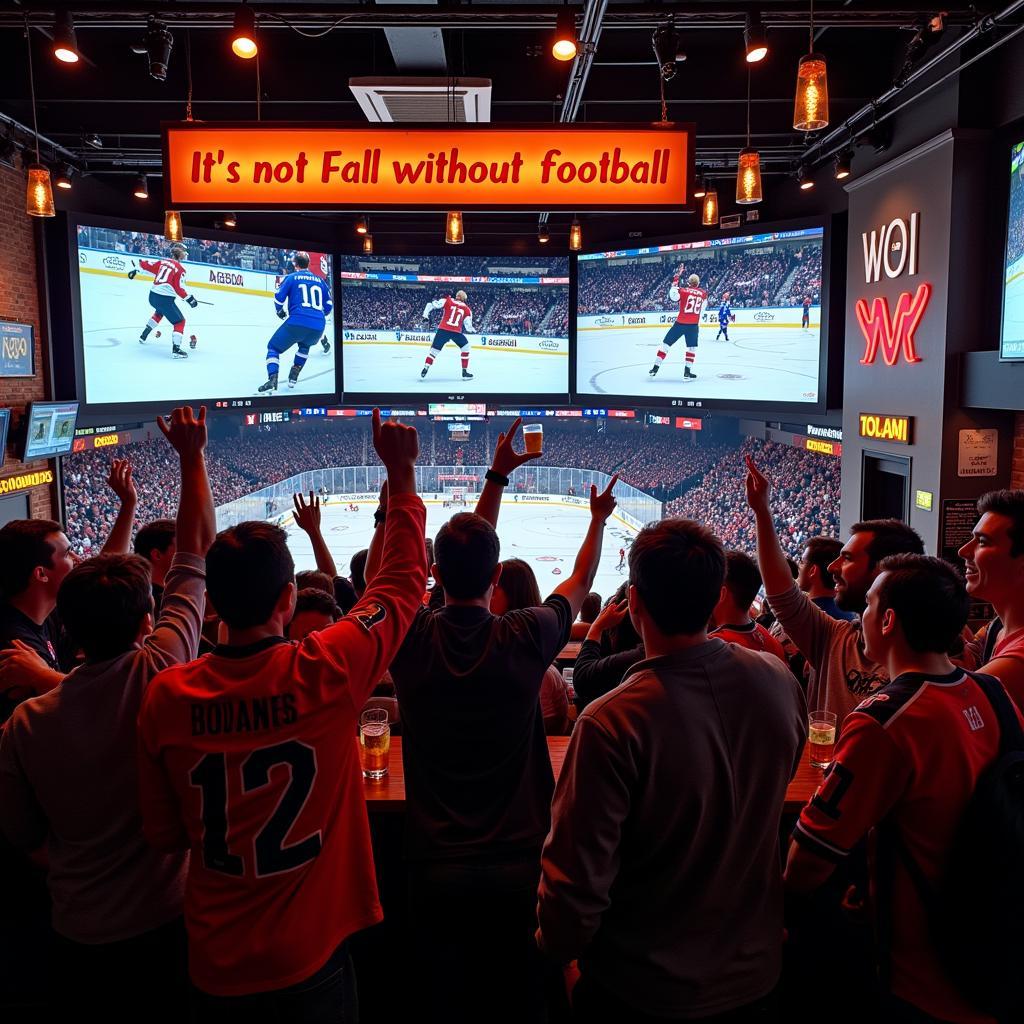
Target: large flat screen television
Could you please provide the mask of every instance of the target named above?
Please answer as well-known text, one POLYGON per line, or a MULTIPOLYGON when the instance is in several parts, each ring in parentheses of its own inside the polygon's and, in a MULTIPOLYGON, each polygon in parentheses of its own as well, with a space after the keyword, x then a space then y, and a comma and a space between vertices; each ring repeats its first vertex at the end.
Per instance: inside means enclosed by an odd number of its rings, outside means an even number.
POLYGON ((827 302, 824 260, 825 227, 816 225, 754 234, 728 235, 579 256, 577 273, 576 364, 574 392, 577 402, 612 401, 644 405, 709 406, 738 408, 823 409, 825 364, 822 311, 827 302))
POLYGON ((72 447, 79 407, 79 402, 31 402, 26 413, 27 427, 23 452, 23 461, 57 456, 69 453, 72 447))
POLYGON ((72 289, 79 398, 89 412, 120 412, 132 407, 166 408, 184 402, 225 403, 232 406, 258 404, 283 396, 308 404, 337 396, 333 323, 332 256, 300 244, 285 247, 237 238, 227 241, 188 231, 179 250, 158 231, 111 226, 80 220, 74 228, 72 263, 77 265, 77 283, 72 289), (275 298, 288 274, 296 272, 295 253, 308 254, 308 267, 299 285, 290 288, 283 309, 289 320, 279 319, 275 298), (268 380, 268 351, 272 338, 279 353, 278 389, 262 391, 268 380), (296 362, 302 363, 296 376, 289 371, 296 362))
POLYGON ((1024 143, 1017 143, 1011 149, 1008 225, 1005 255, 1000 357, 1005 360, 1024 360, 1024 143))
POLYGON ((405 398, 438 401, 529 396, 536 401, 566 402, 569 388, 569 270, 567 257, 391 256, 341 257, 341 283, 343 386, 347 401, 369 402, 405 398))

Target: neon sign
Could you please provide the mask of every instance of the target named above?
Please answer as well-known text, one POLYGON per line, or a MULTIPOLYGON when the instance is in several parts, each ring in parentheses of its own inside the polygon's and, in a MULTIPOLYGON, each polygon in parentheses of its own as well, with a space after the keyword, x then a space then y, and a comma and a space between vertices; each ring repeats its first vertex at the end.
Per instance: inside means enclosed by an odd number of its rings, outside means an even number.
POLYGON ((902 353, 906 361, 911 364, 922 361, 915 348, 914 334, 922 318, 931 296, 932 286, 928 283, 922 283, 913 296, 908 292, 902 292, 898 298, 895 311, 891 316, 888 301, 885 297, 876 297, 869 308, 866 299, 857 300, 855 311, 857 320, 866 342, 866 349, 859 362, 866 365, 873 363, 880 347, 887 366, 894 366, 902 353))

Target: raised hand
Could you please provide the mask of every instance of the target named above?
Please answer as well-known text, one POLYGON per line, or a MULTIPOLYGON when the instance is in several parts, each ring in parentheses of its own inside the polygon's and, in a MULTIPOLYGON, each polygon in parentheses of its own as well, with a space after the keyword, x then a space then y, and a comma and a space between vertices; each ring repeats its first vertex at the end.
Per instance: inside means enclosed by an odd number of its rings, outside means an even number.
POLYGON ((132 468, 129 460, 114 458, 112 462, 107 482, 118 498, 122 505, 136 503, 138 497, 137 492, 132 476, 132 468))
POLYGON ((591 630, 597 632, 604 632, 617 626, 624 620, 628 613, 628 600, 617 602, 611 601, 602 609, 591 625, 591 630))
POLYGON ((763 513, 770 514, 771 483, 759 470, 750 455, 745 455, 747 470, 745 481, 746 496, 748 504, 755 514, 763 513))
POLYGON ((294 514, 295 521, 299 528, 308 534, 320 531, 321 515, 320 498, 311 490, 309 494, 309 500, 307 505, 301 493, 293 494, 294 514))
POLYGON ((386 468, 410 466, 414 465, 417 460, 419 449, 417 428, 392 421, 382 423, 379 409, 374 408, 372 415, 372 433, 374 449, 386 468))
POLYGON ((498 439, 492 462, 492 469, 501 475, 507 477, 517 468, 525 463, 542 457, 542 452, 527 452, 517 453, 513 447, 513 441, 522 423, 521 416, 512 423, 507 433, 499 433, 498 439))
POLYGON ((200 407, 198 417, 194 416, 192 406, 176 407, 168 418, 158 416, 156 422, 161 431, 182 458, 201 455, 207 444, 206 406, 200 407))
POLYGON ((614 487, 618 480, 618 473, 611 478, 605 490, 599 493, 595 485, 591 484, 590 503, 591 515, 594 520, 604 523, 615 509, 617 503, 612 493, 614 487))

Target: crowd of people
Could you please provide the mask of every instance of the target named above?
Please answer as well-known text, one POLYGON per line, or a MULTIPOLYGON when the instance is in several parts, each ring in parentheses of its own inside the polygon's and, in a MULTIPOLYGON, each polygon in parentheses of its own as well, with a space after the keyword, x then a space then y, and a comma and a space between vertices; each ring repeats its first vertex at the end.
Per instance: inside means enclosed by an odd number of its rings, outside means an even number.
POLYGON ((752 252, 740 251, 732 254, 720 249, 713 257, 687 258, 685 254, 669 253, 657 259, 639 257, 633 262, 582 262, 578 280, 578 312, 585 315, 630 312, 662 312, 669 306, 667 296, 674 277, 681 272, 697 274, 712 303, 720 303, 728 293, 730 306, 734 308, 793 305, 799 307, 808 296, 814 305, 820 304, 822 248, 820 242, 800 245, 765 245, 752 252))
POLYGON ((6 882, 1 989, 6 1010, 37 1020, 83 1015, 116 1022, 393 1020, 414 1013, 424 1021, 600 1024, 694 1020, 762 1024, 820 1017, 822 998, 843 1001, 829 1016, 894 1024, 1010 1024, 1023 1018, 1018 762, 1002 754, 1024 745, 1024 491, 995 491, 980 499, 974 535, 959 551, 967 572, 927 555, 916 531, 896 519, 858 522, 845 542, 806 535, 794 574, 777 527, 802 482, 771 449, 747 445, 743 464, 721 467, 739 480, 756 562, 694 517, 648 524, 629 549, 627 581, 606 603, 592 590, 617 481, 589 497, 589 519, 573 565, 545 600, 527 561, 502 559, 496 530, 509 477, 542 456, 519 450, 518 421, 495 447, 475 511, 456 514, 430 539, 415 479, 421 444, 415 427, 373 418, 371 446, 387 472, 371 534, 350 579, 339 575, 322 536, 319 500, 294 495, 295 518, 316 552, 318 571, 297 574, 281 528, 249 521, 216 534, 205 419, 186 407, 159 421, 164 456, 176 464, 177 508, 158 522, 138 523, 142 483, 127 460, 115 460, 108 480, 119 507, 99 553, 79 560, 60 522, 18 519, 0 529, 0 849, 6 882), (385 724, 402 731, 404 858, 396 868, 384 822, 370 830, 375 744, 385 724), (805 744, 828 768, 808 785, 794 827, 783 820, 794 778, 807 771, 805 744), (557 664, 571 635, 582 636, 575 698, 557 664), (998 617, 975 635, 966 626, 970 601, 990 601, 998 617), (570 733, 556 782, 546 736, 570 733), (751 615, 762 584, 775 622, 771 633, 751 615), (399 871, 401 893, 388 892, 390 870, 399 871))
POLYGON ((742 466, 744 457, 751 456, 764 466, 774 481, 781 542, 789 556, 798 557, 808 538, 820 535, 834 537, 839 533, 840 477, 840 460, 768 441, 747 438, 738 449, 717 460, 695 487, 667 503, 666 515, 691 518, 708 523, 728 547, 750 552, 754 550, 755 532, 750 518, 743 486, 742 466))
MULTIPOLYGON (((838 532, 839 466, 835 459, 768 442, 694 441, 688 433, 648 428, 598 430, 595 422, 580 423, 555 420, 544 427, 544 464, 619 474, 620 479, 668 503, 667 514, 693 516, 710 524, 728 545, 750 551, 752 542, 735 468, 748 452, 763 460, 777 476, 786 528, 784 543, 789 553, 797 554, 804 539, 819 533, 834 536, 838 532)), ((301 424, 211 441, 207 452, 217 506, 316 467, 363 466, 369 451, 369 428, 365 418, 331 420, 328 425, 301 424)), ((68 535, 77 554, 89 554, 117 516, 116 498, 105 484, 112 460, 121 453, 116 449, 99 449, 72 454, 62 461, 68 535)), ((149 520, 168 516, 176 506, 178 495, 173 461, 160 438, 131 445, 127 451, 139 480, 143 482, 140 515, 149 520)), ((487 423, 472 423, 468 440, 451 440, 445 423, 431 424, 425 436, 422 463, 443 466, 485 466, 498 435, 511 421, 499 418, 487 423)))

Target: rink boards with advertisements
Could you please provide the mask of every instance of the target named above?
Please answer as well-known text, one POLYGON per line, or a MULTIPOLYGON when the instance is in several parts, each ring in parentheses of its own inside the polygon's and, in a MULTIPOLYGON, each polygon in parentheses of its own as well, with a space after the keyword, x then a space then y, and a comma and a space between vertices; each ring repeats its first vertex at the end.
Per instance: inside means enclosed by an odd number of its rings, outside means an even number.
MULTIPOLYGON (((506 495, 501 506, 497 530, 500 539, 502 559, 517 557, 528 562, 536 574, 542 597, 546 597, 570 574, 590 521, 588 502, 584 499, 550 495, 506 495)), ((321 529, 341 575, 348 575, 352 555, 369 545, 373 530, 373 514, 377 506, 377 495, 333 495, 322 509, 321 529), (358 511, 348 511, 350 501, 358 511)), ((642 524, 617 509, 606 528, 601 557, 593 589, 606 599, 628 576, 626 569, 618 570, 619 549, 628 549, 642 524)), ((292 515, 282 508, 282 514, 272 520, 284 526, 297 570, 317 568, 308 536, 296 526, 292 515)), ((426 535, 434 537, 442 525, 456 512, 473 510, 478 495, 467 495, 467 508, 445 508, 442 497, 423 495, 427 511, 426 535)))
MULTIPOLYGON (((174 403, 187 396, 191 400, 252 396, 266 380, 266 343, 281 324, 275 312, 274 295, 280 277, 271 273, 185 261, 185 289, 201 303, 193 309, 181 298, 176 301, 186 320, 183 346, 189 357, 181 360, 171 356, 171 326, 164 321, 144 345, 137 340, 151 314, 148 298, 153 276, 140 270, 133 281, 126 275, 144 256, 104 250, 79 249, 83 352, 87 402, 94 404, 135 402, 174 403), (189 336, 195 334, 198 340, 196 350, 189 349, 189 336)), ((315 344, 293 392, 287 389, 286 378, 297 348, 293 347, 281 357, 281 394, 320 395, 335 392, 333 314, 327 318, 326 335, 333 348, 329 354, 315 344)))
POLYGON ((342 331, 344 389, 348 395, 417 391, 431 392, 454 390, 461 394, 554 394, 568 392, 568 342, 566 338, 467 332, 471 380, 463 379, 459 348, 450 340, 437 356, 425 379, 419 376, 435 335, 434 331, 346 329, 342 331))
POLYGON ((581 394, 763 402, 817 402, 818 396, 820 345, 820 306, 810 308, 810 328, 801 327, 801 307, 735 308, 736 321, 728 325, 729 341, 715 339, 719 329, 717 308, 706 308, 702 314, 694 370, 697 380, 684 381, 685 340, 681 338, 670 348, 657 377, 648 376, 661 342, 676 318, 675 313, 621 313, 579 316, 577 322, 577 391, 581 394))

